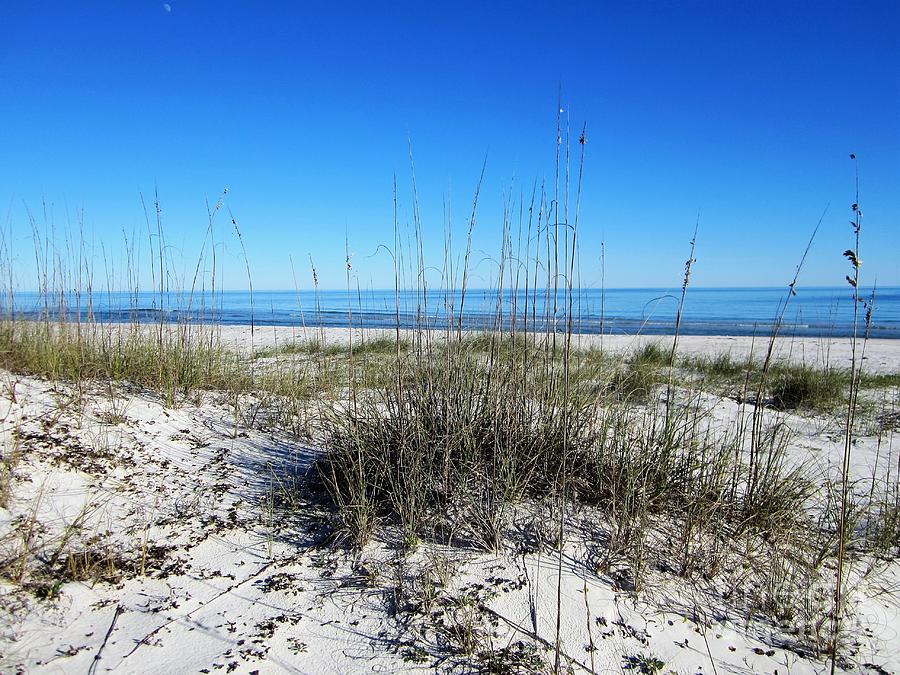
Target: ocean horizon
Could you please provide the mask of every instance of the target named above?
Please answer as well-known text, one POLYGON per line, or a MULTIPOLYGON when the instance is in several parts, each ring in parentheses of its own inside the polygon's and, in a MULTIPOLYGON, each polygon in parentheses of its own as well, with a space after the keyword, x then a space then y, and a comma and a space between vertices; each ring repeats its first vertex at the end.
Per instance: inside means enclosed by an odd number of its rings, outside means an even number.
MULTIPOLYGON (((90 319, 101 322, 144 322, 163 321, 213 322, 225 325, 254 324, 259 325, 388 328, 445 327, 450 323, 472 330, 485 329, 501 324, 508 329, 547 330, 547 318, 557 331, 566 331, 569 300, 564 288, 557 293, 538 290, 499 293, 496 289, 466 289, 464 302, 461 290, 429 289, 427 293, 415 290, 328 290, 248 290, 189 291, 112 291, 45 295, 31 290, 5 296, 1 306, 4 315, 25 318, 90 319)), ((681 288, 575 288, 572 295, 571 330, 582 334, 663 335, 674 333, 681 288)), ((744 335, 769 334, 789 293, 785 287, 688 288, 679 332, 686 335, 744 335)), ((780 330, 782 334, 803 337, 843 337, 853 335, 853 295, 849 286, 803 287, 788 302, 780 330)), ((876 288, 870 337, 900 339, 900 287, 876 288)), ((860 302, 857 326, 863 332, 867 307, 860 302)), ((869 302, 873 289, 861 289, 861 298, 869 302)))

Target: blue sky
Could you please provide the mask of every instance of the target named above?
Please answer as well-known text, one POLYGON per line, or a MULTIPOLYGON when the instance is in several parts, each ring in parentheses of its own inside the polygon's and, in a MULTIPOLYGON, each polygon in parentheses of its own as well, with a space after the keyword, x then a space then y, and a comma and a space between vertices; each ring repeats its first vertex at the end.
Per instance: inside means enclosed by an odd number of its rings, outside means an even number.
MULTIPOLYGON (((853 166, 848 153, 857 152, 861 176, 864 278, 882 285, 900 285, 900 11, 897 2, 387 3, 168 2, 6 2, 0 12, 0 190, 4 230, 11 231, 19 284, 28 287, 34 274, 27 206, 43 227, 60 229, 80 211, 97 260, 122 248, 123 232, 145 232, 140 198, 159 190, 172 256, 190 270, 206 229, 206 205, 228 186, 227 203, 241 226, 256 288, 292 288, 291 257, 302 285, 308 285, 308 255, 313 255, 323 287, 345 286, 344 237, 349 239, 360 286, 392 286, 390 257, 374 251, 392 241, 392 181, 398 176, 401 224, 411 220, 411 184, 407 139, 412 142, 429 261, 441 264, 444 203, 452 204, 454 235, 461 242, 481 165, 488 158, 474 242, 480 259, 497 254, 504 196, 529 194, 535 181, 553 179, 557 96, 573 129, 587 123, 587 159, 580 227, 583 284, 599 285, 600 242, 605 241, 607 286, 677 286, 698 209, 701 215, 694 283, 702 286, 785 285, 822 210, 831 204, 801 280, 810 285, 838 285, 847 271, 840 254, 850 244, 849 206, 853 198, 853 166)), ((225 283, 232 288, 246 287, 239 246, 223 217, 218 222, 225 283)), ((480 262, 475 279, 488 278, 492 264, 480 262)))

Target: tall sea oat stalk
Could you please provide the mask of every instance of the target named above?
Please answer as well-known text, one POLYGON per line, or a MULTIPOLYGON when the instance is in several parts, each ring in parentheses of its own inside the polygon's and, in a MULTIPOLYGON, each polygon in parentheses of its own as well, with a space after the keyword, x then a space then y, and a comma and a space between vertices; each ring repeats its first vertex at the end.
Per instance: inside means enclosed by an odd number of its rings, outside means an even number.
POLYGON ((666 409, 666 416, 665 423, 668 430, 673 393, 673 385, 674 371, 677 347, 687 290, 689 285, 693 266, 696 261, 695 254, 696 239, 699 226, 699 212, 690 244, 690 255, 685 263, 685 267, 680 300, 677 311, 673 340, 669 360, 669 369, 667 386, 666 409))
MULTIPOLYGON (((573 329, 573 305, 576 250, 581 193, 583 180, 586 139, 586 127, 583 127, 579 140, 581 150, 574 222, 572 228, 571 255, 569 255, 568 236, 568 223, 566 223, 566 250, 568 267, 565 271, 566 275, 567 306, 566 311, 566 334, 563 357, 563 412, 564 416, 561 467, 559 527, 558 537, 559 555, 557 573, 557 606, 554 672, 560 673, 561 643, 562 593, 562 564, 565 530, 565 516, 567 489, 570 423, 570 376, 571 340, 573 329)), ((568 165, 566 178, 568 185, 568 165)))
MULTIPOLYGON (((843 256, 851 263, 851 274, 844 277, 852 289, 853 305, 853 319, 851 343, 851 357, 850 388, 846 411, 844 441, 841 478, 841 504, 838 533, 839 537, 832 623, 831 673, 835 673, 841 619, 844 599, 843 594, 844 570, 848 537, 848 508, 850 485, 850 466, 852 450, 854 424, 859 386, 858 359, 858 331, 859 309, 861 302, 859 288, 861 262, 859 255, 862 212, 859 205, 859 175, 856 154, 851 154, 850 159, 854 162, 855 178, 855 198, 851 207, 854 218, 849 222, 853 229, 854 245, 852 249, 845 250, 843 256)), ((871 317, 871 308, 868 306, 866 315, 868 327, 871 317)))

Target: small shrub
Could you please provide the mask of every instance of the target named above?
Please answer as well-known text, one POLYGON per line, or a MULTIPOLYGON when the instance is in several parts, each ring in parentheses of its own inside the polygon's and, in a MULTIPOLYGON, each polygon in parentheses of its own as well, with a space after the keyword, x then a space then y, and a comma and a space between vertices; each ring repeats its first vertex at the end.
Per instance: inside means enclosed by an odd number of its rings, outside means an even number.
POLYGON ((654 675, 662 671, 665 666, 664 662, 653 654, 640 654, 638 655, 631 655, 624 657, 623 670, 635 671, 643 675, 654 675))

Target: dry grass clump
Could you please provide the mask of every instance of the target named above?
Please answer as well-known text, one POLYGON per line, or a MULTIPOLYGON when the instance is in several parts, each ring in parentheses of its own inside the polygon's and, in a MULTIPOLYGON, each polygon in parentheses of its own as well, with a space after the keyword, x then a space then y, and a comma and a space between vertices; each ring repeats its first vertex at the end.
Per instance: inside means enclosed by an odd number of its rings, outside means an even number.
POLYGON ((668 408, 662 400, 639 405, 608 387, 565 390, 551 345, 533 336, 517 336, 521 348, 528 344, 528 357, 509 344, 488 350, 505 355, 492 369, 486 355, 449 349, 419 363, 411 356, 403 358, 393 385, 356 392, 324 419, 326 455, 316 464, 317 475, 326 486, 341 537, 355 547, 364 547, 379 527, 398 532, 407 549, 424 539, 459 546, 494 550, 515 544, 513 514, 543 509, 551 516, 543 521, 536 539, 555 550, 561 543, 552 523, 561 508, 590 522, 586 535, 597 545, 592 557, 598 573, 609 574, 640 592, 654 572, 667 571, 703 585, 717 579, 731 589, 720 601, 745 613, 794 626, 804 645, 814 642, 822 604, 809 589, 822 587, 835 536, 818 526, 814 507, 817 486, 805 469, 787 461, 788 436, 780 425, 769 429, 757 443, 754 466, 749 465, 749 433, 736 423, 716 432, 695 391, 677 390, 677 400, 668 408), (565 467, 567 501, 560 502, 565 467))
MULTIPOLYGON (((361 392, 325 419, 328 453, 318 469, 339 508, 345 526, 355 542, 364 543, 377 519, 400 524, 410 542, 421 536, 425 522, 494 549, 500 543, 506 506, 527 496, 547 496, 555 488, 565 447, 576 453, 590 441, 593 401, 558 395, 559 378, 545 375, 547 364, 529 357, 505 359, 502 367, 484 362, 484 357, 470 351, 472 344, 465 340, 461 345, 447 346, 447 353, 420 363, 401 361, 398 379, 391 387, 361 392), (562 426, 567 423, 568 439, 562 426)), ((512 347, 498 345, 497 352, 508 350, 513 357, 512 347)))
POLYGON ((821 368, 800 365, 773 369, 773 375, 770 387, 772 403, 777 408, 789 410, 802 408, 816 410, 831 410, 842 400, 849 379, 849 375, 833 369, 821 368))
POLYGON ((327 455, 318 465, 349 539, 362 546, 378 523, 399 525, 409 543, 444 533, 494 549, 502 543, 506 517, 514 504, 530 499, 552 502, 559 494, 563 456, 567 456, 570 497, 601 509, 613 524, 610 547, 628 549, 646 531, 650 516, 662 513, 686 527, 685 543, 698 531, 726 526, 731 533, 773 531, 796 526, 813 487, 801 469, 785 462, 785 436, 772 432, 760 446, 755 471, 750 471, 744 449, 747 440, 733 430, 723 435, 710 433, 709 421, 697 405, 681 405, 668 417, 656 404, 636 406, 633 400, 622 400, 615 388, 572 390, 564 397, 561 372, 553 364, 552 347, 530 338, 527 357, 508 344, 493 351, 506 353, 501 367, 492 368, 465 350, 418 364, 400 362, 400 376, 392 387, 361 392, 329 415, 325 423, 327 455))

